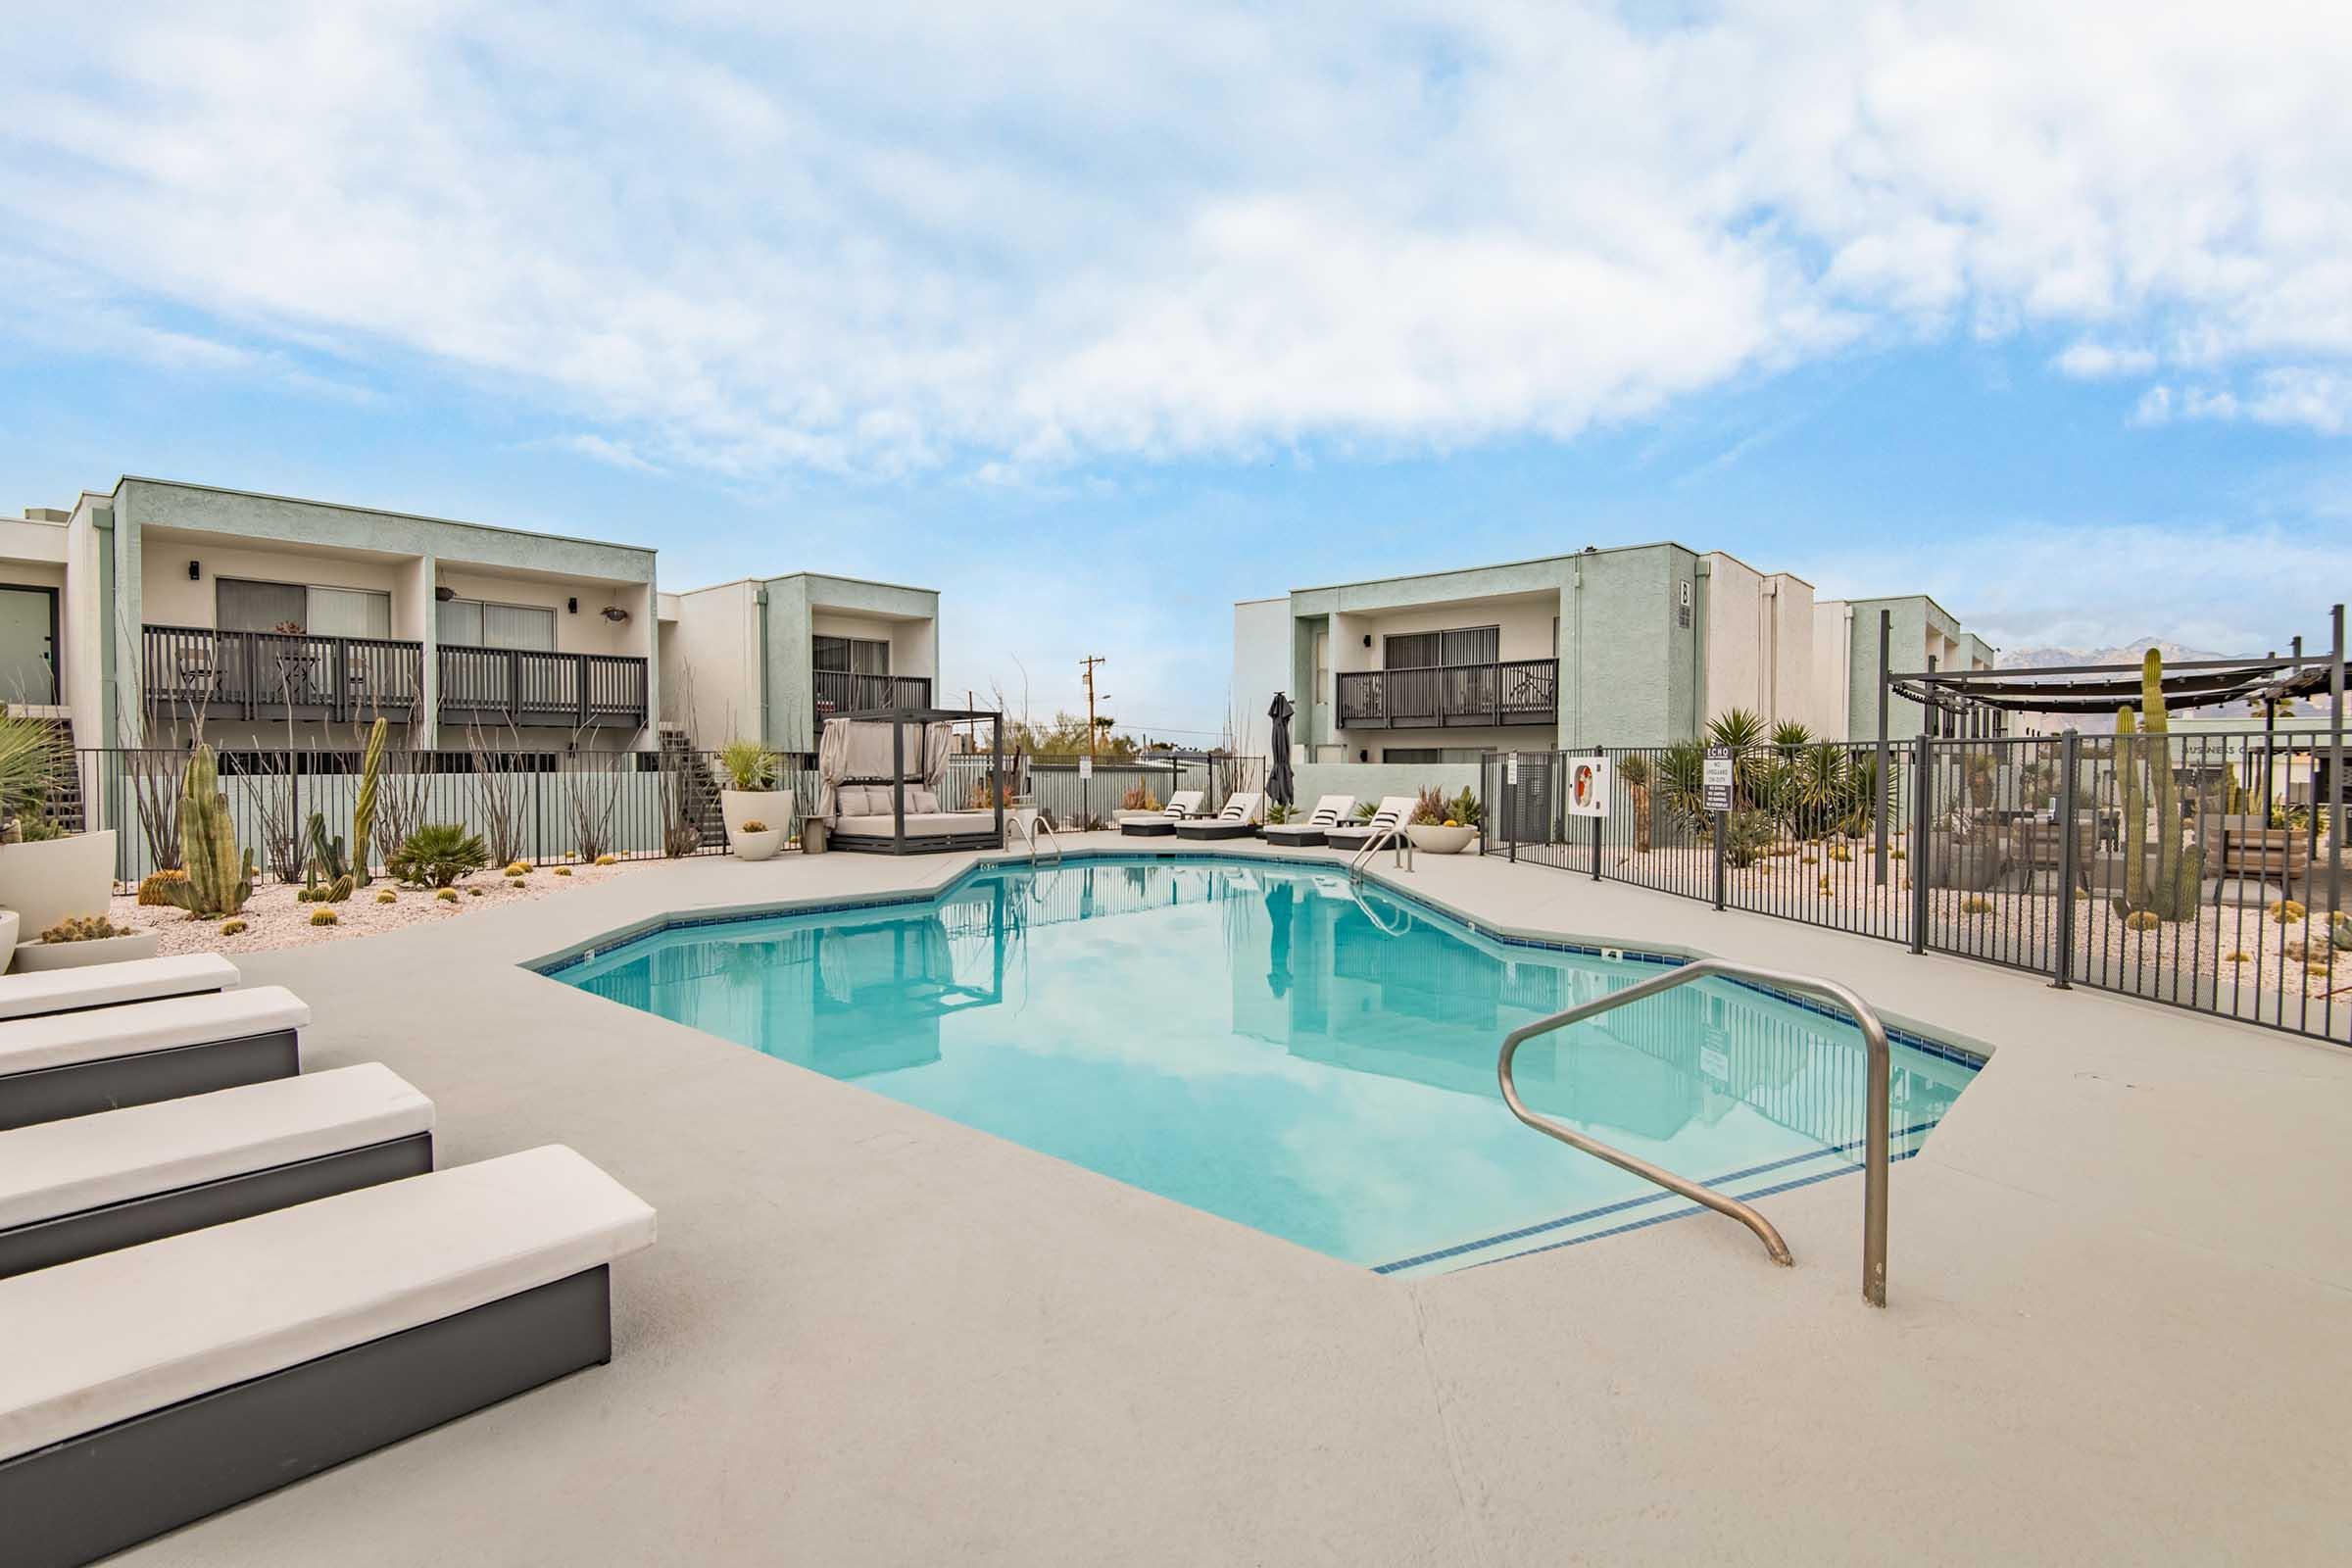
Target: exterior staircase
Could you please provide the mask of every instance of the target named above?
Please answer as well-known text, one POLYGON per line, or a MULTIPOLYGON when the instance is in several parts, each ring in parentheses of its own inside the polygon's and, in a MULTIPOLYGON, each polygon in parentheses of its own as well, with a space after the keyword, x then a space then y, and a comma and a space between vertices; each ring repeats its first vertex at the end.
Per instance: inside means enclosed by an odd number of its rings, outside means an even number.
POLYGON ((718 791, 708 759, 696 750, 685 730, 664 724, 659 732, 659 763, 664 773, 677 779, 683 796, 677 815, 699 833, 701 846, 708 847, 725 843, 725 830, 718 791))

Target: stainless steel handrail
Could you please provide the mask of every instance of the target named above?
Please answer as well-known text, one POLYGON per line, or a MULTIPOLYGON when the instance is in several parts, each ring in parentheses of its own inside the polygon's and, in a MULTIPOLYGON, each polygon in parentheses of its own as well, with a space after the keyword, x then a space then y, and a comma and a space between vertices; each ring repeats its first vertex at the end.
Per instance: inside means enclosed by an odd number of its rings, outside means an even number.
POLYGON ((1503 1099, 1514 1116, 1538 1131, 1740 1221, 1758 1236, 1775 1262, 1788 1267, 1792 1257, 1776 1228, 1752 1207, 1602 1143, 1528 1108, 1517 1093, 1513 1073, 1513 1056, 1524 1042, 1703 978, 1726 977, 1810 995, 1840 1006, 1855 1018, 1867 1047, 1863 1295, 1869 1304, 1885 1307, 1887 1222, 1889 1049, 1885 1027, 1871 1007, 1846 987, 1831 981, 1703 957, 1684 964, 1666 973, 1513 1030, 1503 1042, 1496 1066, 1503 1099))
POLYGON ((1042 829, 1054 851, 1054 864, 1058 865, 1064 859, 1064 853, 1053 825, 1041 814, 1030 823, 1024 825, 1017 816, 1007 818, 1008 825, 1021 828, 1031 860, 1035 862, 1038 857, 1038 833, 1042 829))
POLYGON ((1361 876, 1363 863, 1387 842, 1396 846, 1396 867, 1409 872, 1412 868, 1412 846, 1403 823, 1392 822, 1378 827, 1350 859, 1348 871, 1351 884, 1361 876))

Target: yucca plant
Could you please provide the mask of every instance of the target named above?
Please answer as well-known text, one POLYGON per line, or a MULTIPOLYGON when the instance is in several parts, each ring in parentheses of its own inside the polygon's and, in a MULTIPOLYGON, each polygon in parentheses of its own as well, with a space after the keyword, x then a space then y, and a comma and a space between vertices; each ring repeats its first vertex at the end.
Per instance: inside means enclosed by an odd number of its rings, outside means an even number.
POLYGON ((772 788, 780 769, 780 757, 760 742, 739 739, 728 743, 718 754, 718 766, 728 788, 740 792, 763 791, 772 788))
POLYGON ((1808 727, 1800 721, 1784 720, 1774 726, 1771 739, 1773 747, 1784 752, 1792 752, 1813 744, 1813 737, 1808 727))
POLYGON ((57 731, 40 720, 0 712, 0 823, 21 823, 27 813, 35 811, 47 797, 62 763, 57 731))

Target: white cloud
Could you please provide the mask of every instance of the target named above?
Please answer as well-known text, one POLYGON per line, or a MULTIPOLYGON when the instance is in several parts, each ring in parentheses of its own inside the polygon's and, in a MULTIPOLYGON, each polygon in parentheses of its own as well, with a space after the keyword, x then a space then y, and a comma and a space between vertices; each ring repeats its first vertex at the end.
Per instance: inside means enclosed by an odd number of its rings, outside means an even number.
POLYGON ((2157 383, 2144 392, 2133 413, 2134 422, 2159 425, 2175 418, 2225 421, 2248 420, 2271 425, 2303 427, 2327 435, 2352 434, 2352 373, 2316 367, 2278 367, 2255 372, 2243 393, 2227 387, 2172 387, 2157 383))
MULTIPOLYGON (((1726 0, 1688 25, 1633 25, 1606 4, 1200 5, 1152 13, 1061 4, 836 7, 814 23, 728 0, 666 7, 658 23, 458 0, 353 9, 261 2, 222 17, 176 5, 18 9, 0 24, 0 53, 43 62, 0 122, 0 245, 104 284, 105 310, 131 298, 222 329, 155 338, 138 352, 298 354, 332 374, 341 356, 413 355, 596 427, 631 460, 757 478, 794 469, 1022 473, 1117 454, 1251 454, 1313 441, 1424 450, 1639 417, 1684 395, 1876 337, 2049 330, 2081 339, 2054 362, 2065 375, 2145 374, 2152 350, 2213 381, 2291 364, 2239 396, 2240 416, 2341 433, 2352 343, 2352 12, 2342 7, 1977 1, 1925 8, 1726 0)), ((34 314, 99 318, 96 298, 35 283, 34 314)))
POLYGON ((651 474, 662 472, 661 467, 643 458, 627 443, 589 432, 576 432, 553 438, 543 444, 569 451, 606 465, 634 472, 651 474))
POLYGON ((2079 379, 2102 379, 2146 373, 2156 368, 2158 356, 2146 349, 2116 346, 2085 340, 2075 343, 2052 360, 2052 367, 2064 374, 2079 379))

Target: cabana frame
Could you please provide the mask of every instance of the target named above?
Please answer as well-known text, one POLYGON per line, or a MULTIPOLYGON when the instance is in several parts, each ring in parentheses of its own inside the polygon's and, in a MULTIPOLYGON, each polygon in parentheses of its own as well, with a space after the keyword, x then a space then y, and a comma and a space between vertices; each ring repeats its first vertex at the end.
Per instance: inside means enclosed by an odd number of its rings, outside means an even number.
POLYGON ((966 850, 1001 850, 1004 843, 1004 759, 1002 713, 994 710, 930 708, 894 708, 830 714, 825 722, 879 722, 892 724, 892 834, 886 839, 874 835, 832 832, 828 847, 845 852, 903 855, 948 853, 966 850), (918 734, 937 722, 973 724, 987 722, 991 735, 990 786, 994 819, 992 828, 908 836, 906 826, 906 743, 907 725, 919 725, 918 734))

